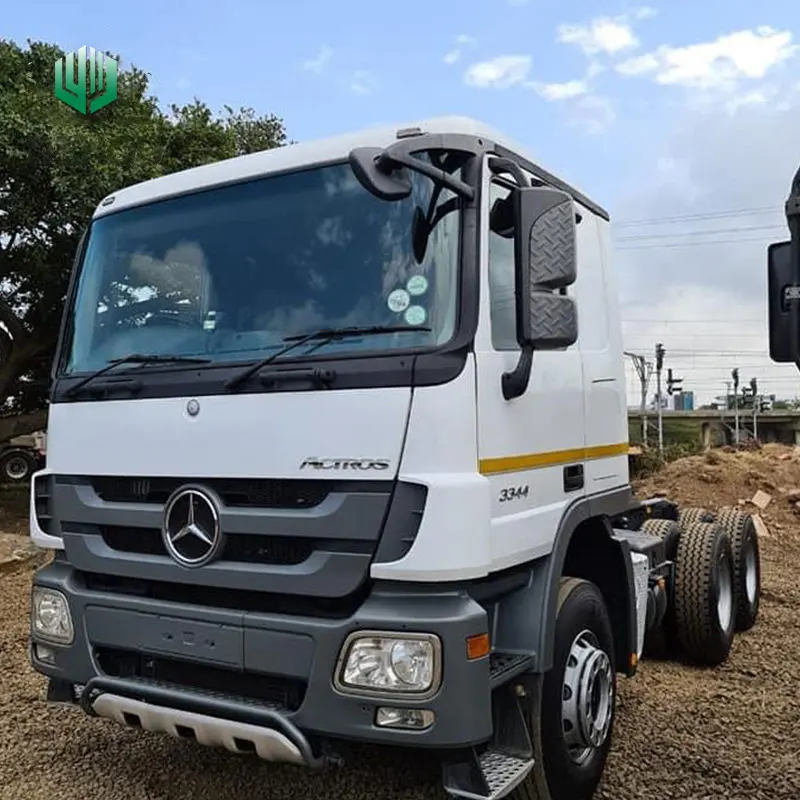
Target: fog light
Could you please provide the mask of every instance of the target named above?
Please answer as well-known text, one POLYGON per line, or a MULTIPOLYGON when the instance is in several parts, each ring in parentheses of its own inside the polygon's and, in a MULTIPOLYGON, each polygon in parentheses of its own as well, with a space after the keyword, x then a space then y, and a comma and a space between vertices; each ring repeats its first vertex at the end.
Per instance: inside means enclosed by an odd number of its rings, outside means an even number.
POLYGON ((390 707, 379 707, 376 713, 376 725, 380 727, 419 730, 427 728, 433 724, 435 717, 434 712, 430 710, 394 708, 390 707))
POLYGON ((405 635, 360 632, 351 636, 344 644, 340 658, 341 667, 336 677, 337 687, 341 689, 350 688, 397 694, 404 693, 418 695, 435 692, 441 680, 441 645, 438 637, 427 634, 411 634, 405 635))
POLYGON ((54 665, 56 660, 56 653, 52 648, 39 644, 35 644, 34 649, 36 659, 47 664, 54 665))
POLYGON ((57 591, 40 587, 34 587, 32 594, 32 627, 34 632, 43 638, 62 644, 70 644, 74 636, 73 624, 67 599, 63 594, 57 591))

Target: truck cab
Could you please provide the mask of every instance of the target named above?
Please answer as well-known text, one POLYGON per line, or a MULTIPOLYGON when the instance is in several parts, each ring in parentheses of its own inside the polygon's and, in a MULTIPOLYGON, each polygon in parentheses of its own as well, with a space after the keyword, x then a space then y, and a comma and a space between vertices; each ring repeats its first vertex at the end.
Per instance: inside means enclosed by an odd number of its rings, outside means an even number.
MULTIPOLYGON (((664 615, 678 512, 670 503, 634 504, 629 483, 626 395, 619 309, 609 250, 609 214, 497 131, 469 119, 443 118, 280 148, 192 169, 122 189, 101 200, 78 248, 51 381, 47 465, 31 482, 32 539, 56 554, 33 580, 31 664, 49 680, 49 698, 120 722, 317 769, 336 762, 353 741, 435 750, 442 758, 444 787, 454 797, 589 798, 600 779, 611 739, 617 674, 635 674, 646 625, 658 626, 664 615), (659 536, 640 533, 645 516, 664 517, 659 536)), ((714 658, 725 658, 734 622, 723 617, 708 635, 718 636, 714 658)), ((734 563, 720 533, 722 570, 734 563)))

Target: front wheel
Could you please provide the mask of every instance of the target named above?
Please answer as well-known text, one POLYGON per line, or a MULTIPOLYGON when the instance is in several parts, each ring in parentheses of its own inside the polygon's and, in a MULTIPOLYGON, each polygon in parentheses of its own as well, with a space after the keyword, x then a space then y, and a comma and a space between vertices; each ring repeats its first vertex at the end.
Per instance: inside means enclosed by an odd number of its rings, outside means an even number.
POLYGON ((613 634, 608 612, 602 594, 592 582, 566 577, 560 582, 555 630, 554 658, 551 670, 535 682, 529 710, 529 725, 536 757, 533 771, 513 796, 516 800, 591 800, 602 777, 611 743, 615 715, 616 679, 613 656, 613 634))

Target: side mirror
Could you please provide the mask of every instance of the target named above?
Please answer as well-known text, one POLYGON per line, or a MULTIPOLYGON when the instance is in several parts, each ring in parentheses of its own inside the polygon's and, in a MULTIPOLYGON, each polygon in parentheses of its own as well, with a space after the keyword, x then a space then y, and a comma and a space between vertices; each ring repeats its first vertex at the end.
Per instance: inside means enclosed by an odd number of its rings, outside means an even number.
POLYGON ((507 400, 524 394, 529 380, 534 350, 552 350, 567 347, 575 343, 578 337, 577 309, 574 300, 559 292, 575 282, 577 257, 576 217, 572 199, 568 193, 548 187, 526 186, 513 190, 517 340, 522 350, 519 362, 513 371, 503 375, 503 393, 507 400))
POLYGON ((767 290, 769 333, 769 350, 771 359, 778 363, 797 363, 800 358, 800 343, 797 338, 797 329, 794 323, 800 315, 800 289, 795 278, 791 257, 791 241, 772 243, 768 248, 768 285, 767 290))
POLYGON ((514 191, 515 268, 516 272, 517 338, 521 347, 529 346, 538 349, 559 349, 573 344, 578 338, 577 315, 574 300, 557 292, 574 283, 576 276, 576 222, 572 199, 566 192, 546 187, 523 187, 514 191))

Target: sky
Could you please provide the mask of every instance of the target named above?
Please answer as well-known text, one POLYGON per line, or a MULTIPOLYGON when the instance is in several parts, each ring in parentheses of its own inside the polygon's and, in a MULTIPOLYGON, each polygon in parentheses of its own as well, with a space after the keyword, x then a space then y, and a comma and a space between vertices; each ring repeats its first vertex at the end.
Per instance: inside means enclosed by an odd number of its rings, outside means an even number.
MULTIPOLYGON (((189 102, 196 96, 218 111, 224 104, 280 115, 292 140, 305 141, 381 124, 410 123, 425 117, 455 114, 479 118, 529 148, 541 165, 571 182, 611 212, 626 350, 652 357, 656 341, 665 345, 665 363, 701 403, 725 392, 731 369, 738 365, 743 383, 755 376, 763 393, 800 397, 800 375, 795 367, 771 363, 767 349, 766 246, 787 237, 783 207, 793 174, 800 166, 800 7, 795 0, 704 0, 643 3, 601 0, 559 3, 549 0, 410 0, 383 8, 366 0, 227 0, 223 3, 197 0, 190 6, 171 0, 108 4, 84 15, 62 0, 0 1, 0 38, 52 41, 68 51, 87 45, 114 53, 150 74, 152 91, 162 104, 189 102)), ((629 363, 629 403, 638 403, 638 382, 629 363)))

